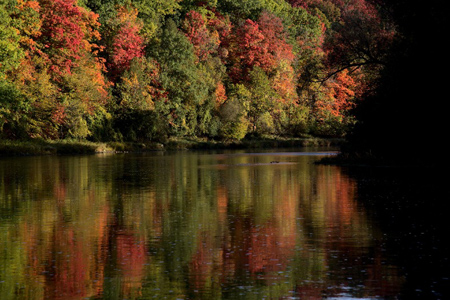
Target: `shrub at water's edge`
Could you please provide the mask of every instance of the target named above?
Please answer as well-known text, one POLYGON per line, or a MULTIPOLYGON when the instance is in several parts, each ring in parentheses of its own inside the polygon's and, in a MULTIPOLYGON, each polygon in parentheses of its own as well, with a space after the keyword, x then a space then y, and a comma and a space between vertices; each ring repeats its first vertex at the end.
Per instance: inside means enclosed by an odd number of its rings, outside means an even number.
POLYGON ((18 141, 2 140, 0 143, 0 156, 18 156, 41 155, 70 154, 89 154, 98 153, 111 152, 114 150, 105 143, 97 143, 86 141, 63 140, 55 141, 45 141, 41 140, 37 141, 18 141))
POLYGON ((20 141, 0 140, 0 157, 15 156, 50 155, 77 154, 114 153, 137 152, 159 151, 166 150, 209 150, 232 149, 267 149, 290 148, 315 147, 335 148, 339 147, 343 140, 338 138, 276 138, 272 137, 270 138, 246 139, 238 141, 231 141, 225 142, 194 138, 189 139, 173 138, 169 140, 165 144, 159 143, 134 143, 120 142, 98 143, 87 141, 69 140, 47 141, 40 140, 36 141, 20 141))

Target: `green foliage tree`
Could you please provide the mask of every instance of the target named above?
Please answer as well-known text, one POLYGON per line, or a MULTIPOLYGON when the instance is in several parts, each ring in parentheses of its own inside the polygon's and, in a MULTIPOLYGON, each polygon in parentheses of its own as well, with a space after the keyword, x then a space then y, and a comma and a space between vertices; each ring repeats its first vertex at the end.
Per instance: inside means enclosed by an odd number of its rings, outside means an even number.
POLYGON ((122 76, 120 81, 117 85, 118 101, 115 106, 114 111, 114 127, 117 128, 124 140, 133 141, 145 141, 153 139, 161 139, 164 134, 158 130, 158 119, 155 110, 156 102, 165 100, 164 92, 159 85, 159 70, 155 62, 144 58, 136 58, 132 60, 130 67, 122 76))
POLYGON ((110 101, 107 89, 107 85, 104 77, 101 73, 101 64, 92 57, 87 56, 78 61, 78 66, 73 71, 71 75, 64 78, 64 87, 67 91, 62 95, 62 105, 64 108, 64 122, 59 130, 62 137, 79 138, 83 138, 92 137, 97 127, 102 125, 104 120, 110 118, 110 114, 106 109, 106 104, 110 101))
POLYGON ((227 78, 224 53, 226 52, 222 44, 225 36, 229 33, 231 25, 229 19, 206 7, 201 7, 196 10, 192 10, 187 13, 182 24, 182 30, 193 46, 197 61, 198 74, 200 80, 204 85, 206 89, 206 98, 202 101, 198 107, 198 113, 196 133, 198 135, 214 137, 217 136, 220 122, 217 107, 217 103, 223 100, 217 99, 225 96, 226 91, 222 89, 223 94, 219 95, 217 89, 219 87, 224 88, 223 83, 227 78))
POLYGON ((272 116, 273 109, 279 96, 273 88, 271 83, 267 75, 261 67, 255 67, 250 73, 249 90, 251 94, 251 100, 248 109, 248 116, 251 127, 251 132, 255 134, 272 133, 274 132, 274 126, 272 116))
POLYGON ((264 8, 262 0, 248 0, 240 1, 226 0, 218 1, 217 6, 219 10, 231 16, 234 23, 240 20, 250 19, 255 20, 259 15, 264 8))
POLYGON ((208 95, 208 90, 207 83, 201 81, 199 69, 196 63, 196 58, 193 47, 186 36, 179 30, 175 22, 170 18, 160 36, 160 43, 152 45, 150 49, 150 56, 157 60, 161 66, 161 72, 160 77, 163 89, 168 93, 168 100, 155 105, 158 113, 162 114, 167 121, 169 132, 177 136, 194 135, 197 124, 197 107, 203 103, 208 95))
POLYGON ((18 68, 15 76, 11 76, 15 85, 24 95, 24 99, 30 103, 30 110, 28 111, 30 123, 33 125, 27 133, 29 137, 34 138, 54 139, 59 137, 59 129, 64 120, 64 109, 61 103, 61 93, 58 86, 53 80, 48 66, 43 58, 38 55, 31 57, 18 68))
POLYGON ((228 100, 220 106, 220 113, 221 123, 220 136, 226 140, 240 140, 245 137, 249 130, 250 124, 247 117, 250 106, 252 95, 250 91, 242 84, 235 84, 231 87, 228 100))
POLYGON ((6 74, 10 71, 14 70, 19 66, 21 59, 23 59, 24 53, 20 46, 20 37, 18 31, 14 26, 11 16, 15 10, 14 2, 1 0, 0 3, 0 90, 0 135, 11 138, 23 138, 25 136, 27 122, 26 113, 30 107, 20 90, 8 79, 6 74))
POLYGON ((0 81, 0 137, 11 139, 24 139, 28 138, 27 133, 30 126, 31 126, 28 114, 31 108, 30 103, 24 95, 11 83, 1 80, 0 81))
POLYGON ((10 15, 14 12, 15 8, 12 1, 1 0, 0 3, 0 70, 0 80, 4 80, 4 73, 13 69, 17 67, 24 55, 23 51, 20 47, 19 40, 20 42, 20 37, 17 29, 13 25, 13 20, 10 15))
POLYGON ((157 30, 161 28, 165 18, 169 16, 174 15, 181 9, 180 2, 185 2, 180 0, 135 0, 134 4, 138 10, 139 14, 139 18, 143 20, 144 24, 142 32, 145 38, 150 39, 156 34, 157 30))

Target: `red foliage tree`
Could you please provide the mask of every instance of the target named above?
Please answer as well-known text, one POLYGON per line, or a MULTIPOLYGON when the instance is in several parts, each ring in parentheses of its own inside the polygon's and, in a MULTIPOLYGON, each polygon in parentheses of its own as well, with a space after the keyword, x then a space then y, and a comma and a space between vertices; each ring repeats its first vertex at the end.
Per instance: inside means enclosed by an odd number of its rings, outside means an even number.
POLYGON ((113 39, 110 63, 110 67, 113 77, 121 74, 125 71, 129 69, 131 62, 134 58, 141 58, 144 54, 144 38, 138 34, 142 27, 137 17, 137 9, 131 9, 121 8, 118 14, 119 24, 120 22, 119 28, 113 39))
POLYGON ((260 17, 258 21, 259 27, 260 25, 260 30, 264 36, 264 44, 266 44, 268 55, 272 57, 272 62, 275 63, 283 60, 294 61, 294 55, 292 51, 292 46, 286 42, 287 35, 284 29, 281 19, 267 12, 263 12, 260 17))
POLYGON ((231 30, 231 25, 230 21, 218 13, 213 11, 209 11, 204 15, 197 11, 190 11, 186 16, 183 25, 183 29, 187 37, 194 47, 194 49, 199 61, 205 61, 211 55, 218 55, 222 58, 226 58, 226 48, 228 45, 228 37, 231 30))
POLYGON ((42 50, 46 53, 51 64, 51 70, 57 74, 70 73, 72 68, 76 66, 76 62, 80 57, 80 52, 83 46, 83 40, 85 35, 82 29, 83 25, 83 16, 82 9, 76 5, 76 0, 40 0, 41 7, 42 33, 39 39, 45 49, 42 50))
POLYGON ((285 60, 293 61, 294 57, 291 46, 286 41, 286 35, 281 20, 275 16, 267 12, 263 12, 257 22, 247 19, 244 24, 235 31, 234 36, 234 44, 231 48, 232 54, 232 65, 230 74, 234 81, 248 81, 250 72, 255 67, 260 67, 266 72, 272 71, 280 61, 285 60))
POLYGON ((231 53, 231 60, 233 65, 230 69, 230 75, 235 82, 244 80, 249 81, 249 73, 255 65, 260 67, 261 63, 259 58, 268 52, 263 49, 262 42, 264 40, 264 36, 259 29, 259 25, 255 22, 248 19, 244 24, 244 25, 238 28, 234 35, 235 43, 231 53))
MULTIPOLYGON (((190 11, 186 16, 184 28, 185 30, 185 34, 193 45, 197 56, 200 61, 206 59, 208 55, 212 53, 216 49, 213 49, 217 46, 218 42, 213 40, 209 31, 206 25, 207 25, 203 17, 199 12, 195 11, 190 11)), ((218 37, 215 38, 218 40, 218 37)))
POLYGON ((131 61, 135 58, 143 57, 144 53, 144 39, 139 33, 142 27, 137 17, 137 9, 130 9, 120 8, 118 15, 120 25, 118 30, 113 39, 111 56, 109 66, 113 78, 121 74, 130 68, 131 61))

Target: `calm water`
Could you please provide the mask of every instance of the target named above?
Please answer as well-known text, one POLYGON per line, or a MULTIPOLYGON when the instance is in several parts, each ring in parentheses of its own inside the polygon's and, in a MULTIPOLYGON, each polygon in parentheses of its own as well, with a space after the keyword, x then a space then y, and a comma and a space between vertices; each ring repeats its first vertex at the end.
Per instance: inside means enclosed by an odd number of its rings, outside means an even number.
POLYGON ((408 201, 411 195, 422 195, 414 189, 420 186, 390 171, 346 170, 336 166, 319 166, 312 163, 330 152, 297 152, 259 153, 232 152, 212 153, 190 152, 110 155, 13 158, 0 158, 0 299, 376 299, 445 299, 444 289, 448 284, 448 263, 440 219, 443 214, 439 206, 432 205, 434 186, 427 181, 423 201, 408 201), (404 208, 400 205, 406 199, 410 205, 404 208))

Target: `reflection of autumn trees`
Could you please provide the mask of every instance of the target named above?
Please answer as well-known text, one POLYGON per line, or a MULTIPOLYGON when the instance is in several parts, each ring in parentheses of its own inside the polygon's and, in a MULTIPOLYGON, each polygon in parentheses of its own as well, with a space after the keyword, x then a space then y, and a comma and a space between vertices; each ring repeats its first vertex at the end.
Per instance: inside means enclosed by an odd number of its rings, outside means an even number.
MULTIPOLYGON (((184 154, 143 157, 79 157, 30 160, 6 171, 0 163, 0 180, 5 184, 0 187, 0 209, 11 212, 11 222, 0 227, 1 247, 7 250, 0 254, 0 268, 12 270, 8 287, 13 281, 25 287, 21 290, 0 291, 8 300, 18 293, 34 293, 37 298, 72 299, 83 297, 109 297, 128 298, 170 295, 181 298, 220 298, 242 292, 238 285, 252 287, 253 292, 276 298, 289 295, 317 299, 325 290, 338 295, 349 283, 348 276, 363 286, 360 295, 373 296, 374 292, 389 295, 400 283, 394 267, 385 264, 382 251, 373 241, 380 237, 355 199, 357 192, 355 182, 343 174, 338 167, 314 166, 309 156, 206 155, 184 154), (275 160, 292 164, 269 164, 275 160), (48 170, 53 172, 38 172, 36 168, 48 170)), ((0 280, 4 280, 5 274, 0 272, 0 280)))
POLYGON ((394 267, 385 263, 381 247, 373 242, 381 239, 380 233, 373 229, 365 213, 356 201, 356 182, 339 171, 335 172, 338 167, 329 167, 325 168, 318 168, 317 180, 314 185, 315 193, 309 201, 301 201, 299 210, 305 212, 302 217, 304 227, 310 227, 313 233, 307 243, 316 248, 323 249, 323 261, 327 271, 322 270, 327 279, 326 284, 302 285, 298 287, 299 295, 313 298, 318 296, 317 290, 328 288, 334 285, 336 293, 342 292, 342 288, 353 288, 348 286, 348 278, 352 278, 354 286, 359 285, 360 295, 369 297, 373 295, 374 282, 377 287, 379 294, 385 296, 395 296, 402 281, 398 276, 397 271, 394 267))
POLYGON ((89 259, 84 256, 86 244, 78 240, 74 228, 60 230, 55 230, 52 240, 54 241, 51 245, 47 261, 42 263, 46 264, 45 272, 46 278, 45 294, 48 298, 55 299, 75 299, 88 296, 86 288, 89 286, 89 270, 88 265, 89 259))
POLYGON ((212 237, 205 232, 200 235, 196 251, 193 255, 191 260, 189 264, 189 282, 194 288, 198 289, 202 289, 206 286, 210 285, 212 280, 216 277, 215 275, 220 268, 223 263, 222 249, 214 243, 214 237, 212 237))
MULTIPOLYGON (((13 240, 23 246, 19 249, 23 254, 20 267, 14 262, 14 271, 24 276, 16 279, 16 283, 25 287, 9 295, 1 294, 3 299, 15 299, 23 297, 30 299, 76 299, 98 295, 103 289, 104 268, 107 251, 107 235, 109 208, 106 202, 106 197, 98 191, 108 189, 108 185, 104 182, 94 188, 91 181, 92 169, 88 167, 87 158, 34 159, 12 166, 13 173, 5 174, 3 178, 13 178, 21 181, 20 186, 23 186, 20 200, 15 203, 18 213, 16 221, 20 230, 13 240)), ((8 189, 13 185, 8 185, 8 189)))
MULTIPOLYGON (((395 268, 388 266, 384 271, 380 249, 372 241, 377 232, 372 229, 366 216, 355 200, 356 192, 355 182, 345 176, 335 167, 311 168, 309 176, 298 176, 295 169, 282 172, 271 166, 265 170, 263 165, 238 170, 217 188, 217 201, 220 221, 225 220, 223 203, 227 203, 227 223, 228 229, 219 240, 205 237, 216 236, 217 232, 208 234, 203 233, 196 254, 192 257, 191 280, 198 280, 193 284, 198 288, 207 284, 216 268, 221 270, 220 282, 227 283, 231 278, 242 275, 242 269, 247 270, 254 283, 262 281, 269 285, 292 280, 289 285, 296 286, 296 293, 301 296, 321 299, 323 290, 330 286, 335 286, 335 294, 342 292, 341 288, 346 286, 349 277, 358 278, 363 286, 373 286, 373 282, 387 287, 383 294, 394 291, 399 282, 389 285, 381 276, 395 272, 395 268), (218 253, 224 256, 221 260, 217 258, 218 253), (358 267, 348 267, 349 263, 358 267), (291 270, 293 262, 297 265, 291 270), (251 182, 259 182, 253 186, 251 182), (304 233, 311 230, 309 234, 304 233)), ((255 164, 254 158, 235 161, 239 164, 255 164)), ((370 296, 371 290, 362 291, 370 296)), ((285 286, 284 293, 289 289, 285 286)))
POLYGON ((144 277, 145 265, 147 259, 145 241, 143 240, 138 240, 134 233, 121 230, 116 234, 117 260, 117 265, 121 270, 124 281, 124 290, 125 294, 130 294, 130 291, 134 288, 140 288, 144 277))

